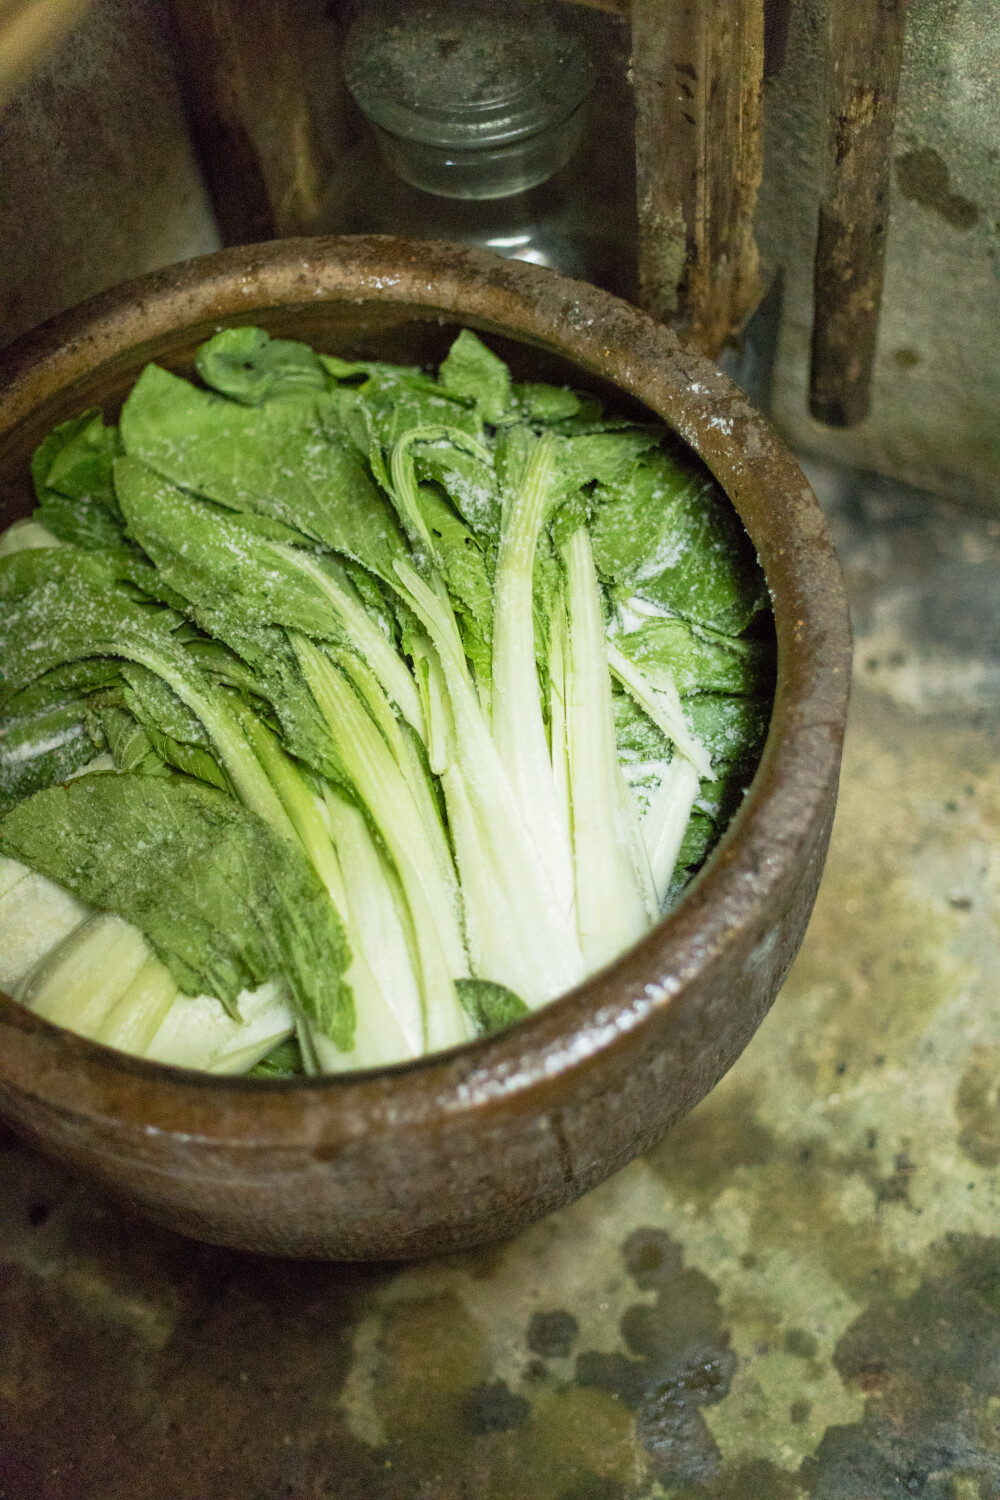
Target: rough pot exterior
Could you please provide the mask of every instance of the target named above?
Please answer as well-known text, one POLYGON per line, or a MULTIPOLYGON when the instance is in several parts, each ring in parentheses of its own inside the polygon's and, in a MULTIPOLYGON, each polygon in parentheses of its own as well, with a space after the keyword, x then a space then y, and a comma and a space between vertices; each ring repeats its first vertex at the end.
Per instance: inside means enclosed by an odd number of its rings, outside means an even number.
POLYGON ((219 1079, 134 1060, 54 1027, 0 996, 0 1111, 30 1140, 165 1225, 210 1241, 286 1255, 381 1259, 424 1255, 503 1237, 581 1194, 651 1145, 706 1094, 737 1058, 766 1013, 800 944, 822 871, 834 808, 848 694, 849 626, 838 566, 817 503, 795 462, 734 386, 651 319, 601 291, 468 248, 372 238, 291 240, 225 251, 137 280, 45 325, 0 355, 0 523, 31 508, 26 470, 32 449, 54 423, 95 403, 112 410, 150 357, 183 372, 197 343, 219 326, 254 323, 343 355, 421 361, 439 359, 458 324, 483 331, 520 375, 574 382, 626 404, 640 402, 670 424, 706 462, 734 502, 758 550, 773 598, 778 645, 778 685, 769 738, 754 784, 727 835, 676 911, 613 966, 502 1035, 396 1069, 301 1082, 219 1079))

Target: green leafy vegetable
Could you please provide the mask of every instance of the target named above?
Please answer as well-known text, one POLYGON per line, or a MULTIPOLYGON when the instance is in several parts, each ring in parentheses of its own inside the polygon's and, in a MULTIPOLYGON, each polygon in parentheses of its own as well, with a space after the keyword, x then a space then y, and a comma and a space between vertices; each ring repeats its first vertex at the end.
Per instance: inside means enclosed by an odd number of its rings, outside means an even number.
POLYGON ((456 338, 439 371, 439 382, 450 395, 466 397, 475 402, 484 421, 495 424, 501 422, 508 412, 512 398, 510 374, 506 365, 488 349, 469 330, 463 330, 456 338))
POLYGON ((105 427, 100 409, 93 408, 72 420, 59 425, 41 444, 32 460, 32 476, 38 501, 37 520, 59 539, 88 548, 118 547, 123 539, 121 521, 112 483, 112 463, 118 448, 117 429, 105 427))
MULTIPOLYGON (((43 579, 12 601, 0 619, 0 708, 20 690, 51 669, 87 656, 122 656, 164 679, 176 694, 202 722, 223 766, 245 804, 283 833, 289 824, 268 778, 253 755, 228 702, 212 686, 170 634, 171 615, 135 604, 120 589, 98 587, 82 567, 69 594, 59 567, 57 575, 43 579)), ((61 565, 61 550, 33 555, 61 565)), ((21 555, 3 562, 17 562, 21 555)))
POLYGON ((88 729, 85 701, 72 700, 54 707, 46 707, 33 714, 0 718, 0 812, 4 812, 35 791, 46 788, 64 780, 93 759, 100 747, 100 736, 96 744, 88 729))
POLYGON ((636 630, 615 638, 617 647, 638 668, 668 671, 680 696, 701 692, 733 694, 754 694, 769 685, 770 661, 766 645, 757 641, 744 641, 694 627, 674 616, 646 619, 636 630))
POLYGON ((379 362, 342 360, 250 327, 221 331, 197 350, 198 384, 149 364, 126 399, 117 431, 92 409, 47 437, 32 463, 39 509, 0 538, 0 852, 0 979, 45 1018, 156 1061, 270 1078, 386 1065, 502 1029, 614 959, 676 901, 737 810, 764 744, 775 671, 763 580, 749 541, 717 485, 663 427, 604 412, 596 398, 549 384, 513 383, 506 364, 471 331, 461 332, 436 374, 379 362))
POLYGON ((312 349, 302 343, 272 339, 260 329, 238 328, 223 331, 200 349, 196 361, 198 373, 207 385, 242 404, 256 406, 269 399, 315 390, 324 391, 328 384, 322 364, 312 349))
POLYGON ((224 794, 182 778, 156 778, 125 773, 84 777, 39 793, 11 810, 0 822, 0 852, 30 865, 94 908, 117 913, 144 933, 185 994, 216 994, 233 1013, 240 993, 278 976, 287 983, 298 1008, 342 1049, 350 1047, 354 1024, 353 998, 342 980, 348 960, 343 932, 316 876, 296 845, 275 835, 264 822, 224 794))
POLYGON ((280 1043, 248 1071, 249 1077, 276 1078, 291 1078, 301 1076, 305 1072, 300 1045, 294 1037, 280 1043))
POLYGON ((581 400, 573 391, 539 383, 521 383, 513 385, 512 392, 515 400, 523 416, 530 421, 548 424, 559 422, 578 415, 581 410, 581 400))
POLYGON ((472 1021, 476 1035, 482 1036, 495 1034, 514 1022, 530 1014, 529 1007, 516 995, 504 986, 486 980, 466 978, 456 982, 460 1002, 472 1021))
POLYGON ((609 483, 602 480, 595 497, 596 505, 591 533, 597 570, 620 598, 633 593, 687 620, 734 636, 743 632, 764 604, 766 589, 749 541, 732 509, 711 478, 691 469, 669 453, 657 452, 643 458, 625 478, 609 483))
POLYGON ((405 549, 391 505, 378 490, 348 441, 325 425, 332 415, 330 399, 317 392, 247 407, 203 391, 152 364, 143 373, 122 410, 121 432, 128 457, 140 460, 168 481, 228 508, 271 518, 371 569, 377 576, 390 577, 395 558, 405 549))

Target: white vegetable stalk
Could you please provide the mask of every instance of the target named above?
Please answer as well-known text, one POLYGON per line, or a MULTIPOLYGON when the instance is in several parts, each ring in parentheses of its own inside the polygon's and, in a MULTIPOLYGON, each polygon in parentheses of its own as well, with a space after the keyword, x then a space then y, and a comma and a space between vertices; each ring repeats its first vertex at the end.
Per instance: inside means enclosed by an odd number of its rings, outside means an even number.
MULTIPOLYGON (((241 1020, 231 1018, 216 998, 181 996, 174 980, 138 929, 109 912, 91 916, 61 941, 57 941, 26 976, 17 991, 18 1000, 44 1018, 98 1042, 155 1061, 212 1072, 239 1073, 246 1071, 292 1033, 293 1021, 283 987, 273 982, 238 997, 241 1020)), ((49 890, 63 894, 49 881, 49 890)))
MULTIPOLYGON (((178 987, 166 966, 150 952, 132 982, 107 1014, 94 1039, 110 1046, 141 1056, 145 1055, 179 995, 178 987)), ((77 1025, 75 1018, 64 1023, 77 1025)))
POLYGON ((542 711, 536 667, 533 609, 533 579, 535 556, 555 474, 556 446, 551 437, 542 437, 535 446, 518 487, 505 511, 497 559, 494 596, 492 733, 514 796, 532 833, 553 888, 570 921, 574 919, 574 881, 570 831, 564 808, 557 794, 542 711))
POLYGON ((389 698, 422 740, 426 740, 426 731, 419 693, 406 664, 363 604, 339 560, 327 554, 322 565, 301 549, 273 543, 274 550, 284 559, 299 569, 320 590, 336 612, 349 642, 372 670, 389 698))
POLYGON ((491 951, 504 951, 506 957, 502 970, 485 970, 481 975, 508 985, 531 1007, 568 990, 583 977, 583 957, 572 920, 556 894, 510 786, 469 677, 453 620, 431 588, 408 565, 396 564, 410 604, 432 640, 443 674, 454 730, 454 761, 463 781, 460 796, 468 801, 472 824, 464 814, 452 829, 462 883, 467 924, 491 951), (469 876, 485 862, 490 878, 469 876), (509 976, 515 964, 524 977, 518 984, 509 976), (483 904, 491 890, 490 906, 483 904))
POLYGON ((701 778, 697 769, 683 756, 677 755, 667 765, 660 785, 653 796, 642 824, 642 833, 648 853, 658 904, 662 908, 667 895, 683 839, 700 787, 701 778))
POLYGON ((147 648, 141 643, 120 642, 115 649, 117 654, 125 655, 164 679, 185 705, 195 713, 205 728, 242 802, 284 836, 293 837, 293 827, 268 777, 251 749, 236 717, 218 698, 200 685, 197 670, 174 662, 167 653, 147 648))
POLYGON ((339 668, 350 680, 358 696, 368 709, 385 740, 415 802, 429 841, 433 847, 439 876, 448 890, 451 903, 456 909, 460 909, 460 896, 453 863, 435 799, 428 782, 425 770, 411 732, 399 723, 386 696, 376 678, 362 659, 353 653, 330 648, 329 652, 339 668))
MULTIPOLYGON (((553 605, 550 620, 549 665, 549 728, 552 770, 555 792, 561 815, 572 840, 572 812, 567 734, 567 710, 568 684, 566 655, 568 644, 568 624, 564 597, 560 591, 553 605)), ((575 880, 574 876, 574 904, 575 900, 575 880)))
MULTIPOLYGON (((344 1054, 306 1022, 312 1048, 323 1071, 341 1071, 345 1065, 365 1066, 417 1056, 422 1050, 421 1039, 411 1037, 390 997, 401 999, 405 1010, 407 989, 391 989, 381 983, 372 957, 383 955, 382 944, 369 925, 366 933, 357 919, 356 901, 347 894, 364 888, 357 882, 367 879, 384 888, 385 882, 377 862, 360 873, 355 862, 345 869, 345 855, 325 802, 319 799, 307 780, 282 749, 275 735, 248 710, 241 715, 242 727, 271 780, 315 870, 325 886, 346 933, 353 960, 343 978, 354 994, 356 1020, 363 1033, 363 1044, 356 1034, 354 1051, 344 1054)), ((402 986, 416 987, 403 942, 403 957, 406 967, 392 976, 402 986)), ((382 903, 395 914, 391 892, 386 889, 382 903)), ((341 834, 348 825, 341 823, 341 834)))
POLYGON ((152 953, 141 931, 119 917, 108 913, 94 915, 53 950, 18 990, 16 998, 47 1020, 69 1026, 86 1036, 95 1037, 152 953))
POLYGON ((473 972, 508 986, 532 1007, 544 1002, 551 984, 551 955, 534 939, 531 912, 503 874, 491 846, 491 831, 483 826, 476 799, 470 792, 462 765, 456 754, 452 714, 442 667, 435 651, 428 643, 421 653, 432 740, 440 749, 440 776, 461 877, 466 937, 473 972), (511 942, 511 932, 527 933, 527 940, 511 942))
POLYGON ((215 998, 178 995, 144 1054, 148 1060, 225 1075, 243 1074, 294 1033, 294 1021, 283 983, 270 981, 254 991, 241 993, 237 1000, 241 1021, 234 1021, 215 998))
POLYGON ((678 749, 698 770, 703 778, 715 779, 709 755, 688 725, 675 684, 668 673, 639 667, 616 646, 612 639, 607 644, 607 657, 612 672, 634 699, 678 749))
POLYGON ((567 731, 578 917, 581 946, 588 971, 603 967, 641 937, 650 925, 646 902, 627 836, 623 837, 619 816, 621 772, 617 754, 600 592, 588 532, 581 526, 563 548, 567 578, 567 605, 569 625, 567 731))
POLYGON ((330 730, 339 755, 364 804, 369 808, 398 873, 413 918, 424 1010, 424 1034, 427 1048, 449 1046, 468 1038, 468 1027, 454 988, 453 980, 469 973, 458 913, 438 870, 437 856, 410 790, 380 732, 341 672, 304 635, 289 633, 302 671, 330 730))
POLYGON ((0 558, 20 551, 38 548, 58 547, 64 544, 41 523, 29 517, 13 523, 0 534, 0 558))
POLYGON ((239 714, 241 726, 255 755, 267 774, 279 798, 290 823, 339 913, 346 907, 346 891, 342 872, 331 838, 329 828, 312 789, 299 769, 284 752, 276 736, 248 709, 239 714))
POLYGON ((89 908, 62 888, 15 860, 1 859, 0 864, 0 988, 10 995, 31 972, 43 957, 85 922, 91 913, 89 908))
MULTIPOLYGON (((343 917, 352 953, 362 952, 379 993, 380 1001, 372 1006, 355 988, 356 1018, 355 1047, 353 1053, 339 1055, 339 1067, 374 1066, 381 1062, 419 1056, 424 1050, 424 1026, 423 1009, 404 924, 410 925, 397 879, 380 854, 362 813, 328 787, 324 795, 324 807, 344 875, 346 907, 343 917), (388 1025, 383 1014, 389 1009, 388 1025)), ((353 989, 356 983, 352 966, 346 977, 353 989)))
POLYGON ((7 894, 20 880, 30 873, 29 867, 16 860, 0 855, 0 902, 7 894))
POLYGON ((412 640, 411 648, 428 731, 427 745, 428 761, 431 773, 439 777, 448 769, 454 757, 454 731, 444 678, 436 652, 428 638, 423 636, 412 640))

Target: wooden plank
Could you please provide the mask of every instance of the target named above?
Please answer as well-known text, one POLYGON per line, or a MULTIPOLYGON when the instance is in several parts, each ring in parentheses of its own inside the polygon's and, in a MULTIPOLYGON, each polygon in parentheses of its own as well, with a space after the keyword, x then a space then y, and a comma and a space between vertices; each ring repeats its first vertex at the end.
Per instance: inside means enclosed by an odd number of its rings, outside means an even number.
POLYGON ((792 0, 764 0, 764 60, 763 75, 765 79, 775 76, 784 66, 787 50, 790 27, 792 0))
POLYGON ((189 117, 225 245, 245 243, 281 236, 314 233, 326 229, 327 197, 332 171, 345 141, 345 108, 335 28, 319 0, 171 0, 178 64, 189 117))
POLYGON ((834 427, 854 426, 868 414, 882 292, 888 213, 892 141, 903 46, 906 0, 879 0, 860 5, 856 0, 829 0, 826 124, 826 181, 820 208, 814 275, 814 308, 809 409, 814 417, 834 427))
POLYGON ((756 305, 759 294, 753 215, 762 172, 761 100, 764 48, 763 0, 634 0, 632 11, 634 85, 636 104, 636 159, 639 224, 639 276, 641 301, 654 315, 673 324, 707 354, 716 355, 756 305))

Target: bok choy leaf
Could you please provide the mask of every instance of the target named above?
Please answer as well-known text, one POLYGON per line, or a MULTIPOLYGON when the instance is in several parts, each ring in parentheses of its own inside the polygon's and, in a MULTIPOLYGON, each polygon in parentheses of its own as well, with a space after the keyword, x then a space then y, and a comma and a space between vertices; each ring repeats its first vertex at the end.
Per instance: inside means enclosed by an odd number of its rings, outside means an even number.
POLYGON ((195 382, 149 364, 126 399, 117 429, 95 408, 56 428, 32 462, 38 510, 0 537, 0 897, 0 981, 49 1021, 156 1061, 274 1078, 392 1064, 492 1033, 562 994, 642 937, 675 903, 738 809, 766 737, 775 667, 766 589, 749 540, 715 481, 660 424, 612 414, 588 393, 513 378, 508 366, 469 329, 460 333, 436 372, 329 355, 251 327, 222 330, 197 350, 195 382))

